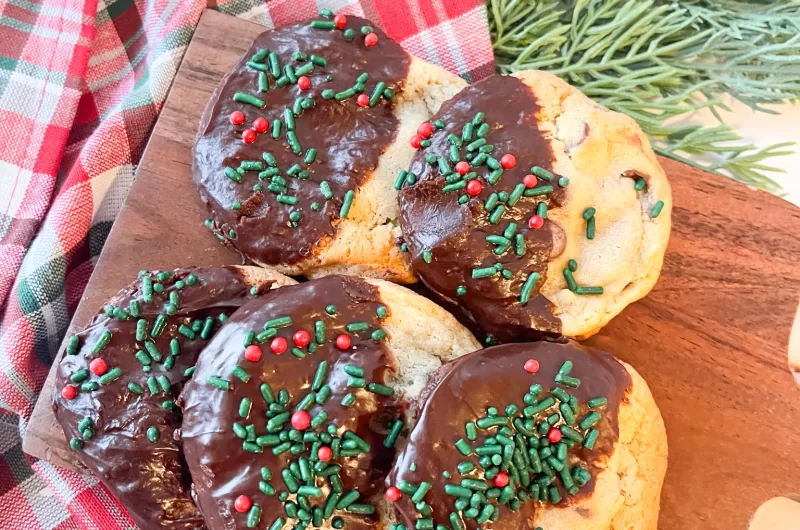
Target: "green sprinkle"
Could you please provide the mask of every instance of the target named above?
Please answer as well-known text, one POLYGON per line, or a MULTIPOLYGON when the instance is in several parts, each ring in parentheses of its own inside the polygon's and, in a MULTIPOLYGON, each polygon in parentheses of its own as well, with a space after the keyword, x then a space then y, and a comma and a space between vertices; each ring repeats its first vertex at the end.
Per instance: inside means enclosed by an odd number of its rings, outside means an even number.
POLYGON ((336 28, 336 24, 332 21, 324 20, 313 20, 310 22, 310 26, 315 29, 328 30, 332 30, 336 28))
POLYGON ((467 441, 462 438, 455 443, 455 446, 459 451, 462 455, 467 456, 471 454, 471 449, 467 441))
POLYGON ((386 87, 386 83, 380 80, 376 85, 369 99, 369 106, 374 107, 379 101, 386 87))
POLYGON ((109 331, 105 331, 98 340, 92 348, 91 351, 92 354, 95 355, 99 354, 109 343, 112 337, 112 333, 109 331))
POLYGON ((323 360, 318 366, 312 383, 312 390, 317 391, 321 388, 327 378, 328 362, 323 360))
POLYGON ((349 377, 347 383, 347 387, 363 388, 366 386, 366 382, 364 378, 356 377, 349 377))
POLYGON ((567 284, 568 290, 575 292, 578 287, 571 270, 568 267, 563 270, 563 275, 567 284))
POLYGON ((522 288, 520 296, 520 303, 524 305, 528 302, 535 286, 539 279, 541 275, 537 272, 532 272, 528 277, 525 282, 522 288))
POLYGON ((70 377, 71 382, 75 383, 79 383, 85 380, 89 377, 89 371, 86 369, 82 369, 73 373, 70 377))
POLYGON ((607 398, 603 397, 596 397, 598 398, 593 398, 588 401, 588 406, 591 408, 597 408, 605 406, 608 402, 607 398))
POLYGON ((72 335, 67 343, 66 349, 67 355, 75 355, 78 353, 80 344, 80 339, 78 335, 72 335))
POLYGON ((442 193, 447 193, 460 190, 466 187, 467 182, 463 180, 450 184, 446 184, 442 189, 442 193))
POLYGON ((491 224, 496 224, 501 220, 502 216, 505 211, 505 206, 500 203, 494 210, 490 216, 489 220, 491 224))
POLYGON ((353 503, 360 497, 360 493, 356 490, 351 490, 343 496, 341 498, 337 504, 335 509, 344 509, 353 503))
POLYGON ((344 219, 348 216, 353 202, 354 196, 354 190, 348 190, 345 195, 343 203, 340 210, 340 217, 344 219))
POLYGON ((369 330, 369 324, 366 322, 352 322, 346 326, 347 331, 351 333, 363 332, 369 330))
POLYGON ((411 499, 412 502, 415 503, 421 502, 424 498, 425 495, 432 486, 430 482, 422 481, 412 496, 411 499))
POLYGON ((394 186, 395 190, 400 190, 402 187, 405 181, 408 174, 409 173, 405 170, 401 170, 398 174, 398 175, 394 183, 394 186))
POLYGON ((207 383, 212 386, 221 390, 225 390, 226 391, 230 390, 230 381, 221 378, 216 376, 209 376, 207 383))
POLYGON ((193 329, 189 327, 184 324, 181 324, 178 328, 178 332, 182 335, 191 340, 194 340, 196 335, 193 329))
POLYGON ((404 425, 403 421, 398 419, 393 424, 389 433, 385 439, 383 445, 387 448, 393 447, 395 443, 401 432, 404 425))
POLYGON ((356 399, 352 393, 348 393, 342 398, 341 403, 342 407, 347 407, 351 406, 355 403, 356 399))
POLYGON ((635 180, 634 188, 636 191, 640 191, 645 188, 646 184, 646 180, 644 178, 640 177, 635 180))
POLYGON ((601 414, 597 412, 593 411, 588 414, 582 419, 580 420, 579 425, 582 429, 588 429, 592 427, 598 423, 601 419, 601 414))
POLYGON ((572 388, 578 388, 581 382, 580 379, 575 378, 564 374, 557 374, 554 379, 556 382, 572 388))
POLYGON ((337 101, 343 101, 351 98, 357 94, 355 88, 348 88, 348 89, 335 93, 334 99, 337 101))
POLYGON ((558 181, 558 183, 561 187, 565 187, 568 186, 570 181, 569 180, 567 177, 560 177, 558 181))
POLYGON ((554 190, 553 186, 549 185, 544 186, 538 186, 534 188, 529 188, 524 191, 523 194, 525 197, 529 197, 545 195, 553 192, 554 190))
POLYGON ((382 341, 386 339, 387 335, 385 331, 381 329, 376 329, 378 330, 373 331, 371 335, 371 339, 374 341, 378 342, 382 341))
POLYGON ((580 286, 575 289, 576 294, 583 295, 602 295, 604 292, 604 288, 601 286, 580 286))
POLYGON ((147 438, 149 442, 154 443, 158 441, 160 437, 160 432, 156 426, 152 426, 147 429, 146 434, 147 438))
POLYGON ((653 218, 657 218, 660 214, 664 206, 664 202, 660 199, 654 206, 651 211, 650 213, 650 217, 653 218))
POLYGON ((118 379, 122 375, 122 371, 120 367, 115 367, 103 375, 98 379, 99 383, 103 385, 108 384, 118 379))
POLYGON ((487 278, 495 275, 499 272, 496 267, 487 267, 483 268, 472 269, 472 279, 478 279, 487 278))
POLYGON ((590 429, 587 433, 583 444, 586 449, 592 450, 594 447, 599 436, 599 431, 596 429, 590 429))
POLYGON ((252 105, 258 108, 264 108, 265 104, 264 100, 252 95, 246 93, 240 92, 236 92, 233 97, 234 101, 247 104, 252 105))
POLYGON ((157 337, 161 335, 167 323, 167 316, 163 314, 159 314, 156 318, 152 329, 150 333, 153 338, 157 337))
POLYGON ((394 389, 388 386, 381 384, 372 382, 367 385, 367 390, 373 393, 385 396, 392 396, 394 393, 394 389))
POLYGON ((467 290, 466 286, 462 285, 459 285, 456 290, 456 294, 459 296, 463 296, 467 294, 467 290))
POLYGON ((261 508, 257 505, 253 505, 248 512, 247 519, 246 523, 248 528, 255 528, 260 521, 261 517, 261 508))
POLYGON ((592 240, 595 238, 596 230, 596 224, 595 217, 591 217, 587 222, 586 231, 586 235, 587 239, 592 240))

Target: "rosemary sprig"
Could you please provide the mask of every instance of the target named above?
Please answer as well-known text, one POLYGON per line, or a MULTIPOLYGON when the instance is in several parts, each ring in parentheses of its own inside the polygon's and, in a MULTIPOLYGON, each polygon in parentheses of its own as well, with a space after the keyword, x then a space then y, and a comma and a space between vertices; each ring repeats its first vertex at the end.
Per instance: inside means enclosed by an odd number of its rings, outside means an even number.
POLYGON ((791 141, 760 149, 743 141, 742 137, 725 124, 720 110, 729 110, 720 97, 726 93, 758 111, 775 113, 764 105, 792 102, 800 95, 800 3, 764 0, 753 3, 727 0, 488 0, 489 18, 498 70, 503 74, 525 69, 543 69, 563 78, 606 107, 632 116, 650 137, 655 150, 662 155, 774 192, 781 188, 767 174, 783 171, 767 164, 771 157, 791 154, 791 141), (714 127, 673 125, 676 121, 699 109, 709 109, 721 123, 714 127))

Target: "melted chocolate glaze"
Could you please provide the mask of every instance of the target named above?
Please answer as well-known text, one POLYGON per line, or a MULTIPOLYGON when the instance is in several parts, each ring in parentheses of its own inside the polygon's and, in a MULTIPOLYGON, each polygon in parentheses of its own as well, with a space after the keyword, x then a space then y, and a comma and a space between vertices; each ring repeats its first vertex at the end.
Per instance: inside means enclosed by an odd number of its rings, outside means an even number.
MULTIPOLYGON (((430 121, 442 120, 446 125, 430 137, 431 145, 417 152, 409 169, 420 178, 417 184, 404 187, 400 192, 401 228, 412 255, 412 266, 426 285, 443 298, 457 304, 480 327, 500 341, 527 340, 560 334, 561 322, 553 313, 553 305, 538 292, 546 277, 547 266, 553 252, 554 231, 561 229, 548 220, 541 229, 529 229, 528 220, 536 211, 537 203, 544 201, 553 209, 564 201, 564 189, 556 182, 539 181, 539 186, 554 185, 554 192, 544 196, 523 197, 505 213, 497 224, 492 224, 484 204, 492 193, 511 193, 533 166, 552 170, 553 156, 549 142, 537 128, 537 114, 540 108, 531 90, 517 78, 508 76, 493 76, 466 88, 445 104, 430 121), (427 164, 425 155, 448 158, 450 152, 449 133, 462 138, 462 129, 480 110, 490 128, 484 138, 494 147, 491 155, 498 160, 508 152, 516 157, 516 166, 505 171, 495 186, 490 184, 480 177, 484 189, 463 206, 457 202, 463 191, 442 193, 445 181, 436 164, 427 164), (486 235, 501 235, 512 221, 525 239, 526 253, 517 257, 513 244, 501 257, 493 254, 493 246, 486 242, 486 235), (498 274, 490 278, 472 279, 472 269, 494 266, 497 262, 514 275, 508 281, 498 274), (538 272, 541 277, 527 305, 520 304, 520 293, 529 273, 538 272), (468 292, 461 297, 457 293, 458 286, 465 286, 468 292), (424 258, 425 251, 431 251, 431 262, 427 263, 424 258)), ((484 178, 488 173, 486 166, 471 169, 484 178)), ((461 148, 462 161, 468 151, 461 148)))
POLYGON ((294 264, 310 256, 320 241, 335 234, 344 197, 349 190, 357 191, 377 166, 379 158, 395 138, 399 122, 393 114, 393 102, 382 98, 374 107, 359 107, 355 97, 340 101, 320 97, 323 90, 343 91, 354 86, 357 77, 363 73, 370 74, 363 93, 370 96, 377 83, 382 82, 397 94, 401 92, 408 72, 410 56, 378 28, 372 29, 378 36, 378 45, 367 47, 360 29, 370 22, 348 15, 346 28, 355 31, 355 38, 348 43, 341 30, 315 30, 307 23, 295 24, 261 34, 230 74, 225 77, 205 109, 194 149, 193 173, 195 182, 214 219, 214 229, 247 257, 265 264, 294 264), (291 57, 297 51, 320 56, 327 60, 327 66, 315 66, 310 78, 311 88, 303 91, 294 83, 279 88, 271 75, 268 93, 259 92, 258 71, 246 66, 252 56, 262 48, 277 53, 282 66, 290 64, 297 68, 309 62, 299 62, 291 57), (257 171, 246 171, 238 184, 225 176, 224 167, 236 169, 242 160, 261 161, 264 152, 272 152, 288 188, 287 194, 298 198, 297 204, 293 206, 277 202, 277 195, 267 189, 271 179, 259 180, 257 171), (284 110, 291 109, 298 97, 312 97, 316 106, 295 117, 297 137, 302 147, 302 153, 294 154, 287 143, 284 110), (273 140, 270 131, 259 134, 252 144, 242 141, 242 134, 259 117, 281 121, 281 137, 273 140), (232 100, 237 91, 254 95, 266 101, 264 109, 232 100), (295 163, 310 173, 305 180, 286 174, 295 163), (244 113, 245 121, 242 125, 231 125, 230 114, 237 110, 244 113), (325 180, 329 185, 334 196, 327 201, 319 186, 325 180), (310 165, 303 162, 308 148, 316 149, 316 159, 310 165), (294 228, 289 217, 292 211, 302 211, 302 219, 294 228), (315 201, 321 206, 317 212, 310 207, 315 201), (231 207, 235 201, 242 203, 238 211, 231 207), (260 182, 264 191, 252 190, 260 182), (230 237, 230 229, 236 230, 235 240, 230 237))
MULTIPOLYGON (((618 437, 618 409, 631 386, 631 379, 625 368, 609 354, 587 348, 571 341, 556 342, 543 341, 535 343, 502 345, 477 351, 445 365, 432 375, 420 398, 424 403, 416 423, 387 480, 387 484, 396 485, 403 481, 418 484, 425 480, 433 485, 423 499, 432 507, 434 523, 452 527, 449 517, 455 510, 454 498, 444 492, 444 484, 459 484, 463 478, 484 479, 476 454, 465 456, 456 449, 455 444, 460 438, 466 439, 465 424, 486 416, 488 407, 496 407, 501 417, 507 405, 516 404, 520 409, 514 416, 523 418, 523 397, 533 384, 542 384, 544 391, 539 398, 545 398, 556 385, 553 379, 566 360, 573 361, 571 376, 581 379, 579 388, 563 387, 579 400, 578 421, 588 412, 587 400, 601 396, 608 398, 608 405, 598 409, 603 418, 593 427, 601 432, 594 449, 590 451, 579 445, 569 450, 572 464, 581 465, 590 471, 592 478, 575 496, 567 496, 559 484, 562 500, 559 506, 568 506, 571 500, 590 494, 594 486, 594 477, 601 468, 596 465, 612 453, 618 437), (523 369, 528 358, 539 361, 539 371, 533 375, 523 369), (476 469, 462 476, 457 469, 458 464, 465 461, 473 462, 476 469), (444 470, 451 473, 450 479, 443 477, 444 470)), ((462 519, 468 529, 492 527, 514 529, 532 528, 534 511, 542 502, 529 500, 521 503, 520 510, 513 511, 506 505, 497 505, 500 511, 498 520, 478 525, 474 519, 462 519)), ((407 493, 394 505, 400 521, 410 529, 414 528, 418 514, 407 493)), ((495 436, 498 426, 486 430, 478 429, 478 440, 469 444, 474 447, 481 446, 486 436, 495 436)), ((537 421, 556 410, 557 406, 536 415, 537 421)))
MULTIPOLYGON (((259 388, 262 383, 268 383, 276 397, 284 389, 291 396, 285 410, 294 412, 298 403, 310 392, 317 369, 324 360, 328 363, 326 383, 332 392, 325 404, 314 404, 308 411, 312 419, 323 411, 329 417, 319 428, 311 427, 307 432, 325 433, 328 425, 334 425, 340 438, 345 430, 353 431, 371 446, 371 451, 359 455, 335 457, 328 463, 342 465, 340 475, 345 493, 356 488, 360 493, 358 503, 366 503, 383 490, 383 481, 393 461, 395 450, 384 446, 389 419, 399 417, 402 404, 395 398, 348 386, 349 375, 343 370, 347 364, 363 368, 365 381, 382 383, 388 372, 394 369, 395 360, 383 344, 371 338, 373 332, 381 327, 377 312, 381 305, 377 289, 361 279, 342 276, 331 276, 274 291, 241 308, 207 347, 198 362, 195 376, 184 392, 183 448, 193 477, 198 504, 210 529, 246 528, 248 514, 234 510, 234 500, 244 494, 262 511, 258 528, 269 528, 278 517, 288 518, 290 527, 299 521, 288 517, 278 494, 289 491, 280 472, 301 457, 314 459, 312 443, 306 443, 302 454, 292 455, 289 451, 275 456, 271 446, 264 446, 261 453, 247 452, 233 430, 234 422, 255 426, 257 436, 267 435, 267 404, 259 388), (287 339, 290 348, 280 355, 272 354, 270 338, 260 345, 264 355, 255 363, 243 357, 243 340, 248 330, 261 331, 266 320, 291 316, 291 325, 277 330, 277 336, 287 339), (316 321, 325 322, 325 341, 311 354, 307 347, 302 349, 308 355, 301 360, 292 354, 293 336, 299 330, 306 330, 314 343, 316 321), (270 468, 272 478, 268 481, 276 490, 274 495, 266 495, 258 489, 263 466, 270 468), (207 383, 210 375, 231 380, 231 390, 225 392, 207 383), (346 351, 339 350, 334 341, 343 332, 351 336, 352 344, 346 351), (236 365, 244 368, 252 377, 246 384, 231 374, 236 365), (239 407, 243 398, 249 398, 253 405, 247 418, 239 417, 239 407), (362 332, 347 332, 347 325, 354 322, 367 322, 370 330, 362 332), (350 392, 357 398, 353 405, 344 408, 341 401, 350 392), (337 307, 333 317, 325 311, 330 303, 337 307)), ((362 515, 336 510, 333 515, 345 519, 345 528, 375 528, 377 515, 362 515)), ((323 507, 331 487, 324 477, 316 477, 315 484, 323 489, 322 497, 309 497, 310 505, 323 507)), ((291 494, 288 501, 297 502, 297 495, 291 494)))
MULTIPOLYGON (((110 303, 128 311, 130 300, 138 300, 141 306, 141 318, 148 321, 148 340, 153 340, 163 355, 162 362, 152 362, 150 371, 146 373, 134 354, 143 347, 143 342, 136 341, 137 318, 118 320, 100 312, 80 334, 80 348, 76 355, 64 354, 58 368, 53 404, 56 416, 68 439, 82 438, 77 425, 87 416, 93 421, 93 436, 79 452, 82 462, 103 481, 128 509, 141 529, 200 529, 205 524, 189 495, 190 479, 180 452, 180 445, 174 438, 181 421, 180 413, 165 410, 161 405, 167 400, 176 400, 187 378, 183 371, 194 365, 200 351, 207 343, 198 333, 193 341, 177 332, 180 324, 190 325, 194 319, 216 318, 222 313, 230 314, 247 300, 249 288, 234 269, 223 267, 178 269, 166 283, 163 294, 154 294, 152 304, 142 301, 141 279, 120 292, 110 303), (109 370, 119 367, 123 374, 116 380, 93 391, 79 390, 74 400, 63 399, 60 390, 71 383, 70 376, 80 370, 89 368, 90 361, 97 358, 106 360, 109 370), (162 334, 154 339, 150 335, 155 317, 164 313, 172 291, 179 292, 180 305, 175 315, 169 317, 162 334), (153 395, 148 391, 146 382, 149 376, 166 376, 171 384, 170 390, 153 395), (174 357, 174 366, 167 371, 164 362, 169 358, 170 340, 175 337, 180 341, 180 355, 174 357), (110 343, 96 356, 90 352, 105 331, 113 333, 110 343), (198 284, 178 290, 174 285, 177 280, 185 281, 190 272, 199 278, 198 284), (158 428, 161 437, 154 444, 148 441, 146 431, 153 426, 158 428), (142 385, 145 394, 137 396, 126 387, 130 381, 142 385)), ((98 375, 91 375, 86 381, 98 382, 98 375)))

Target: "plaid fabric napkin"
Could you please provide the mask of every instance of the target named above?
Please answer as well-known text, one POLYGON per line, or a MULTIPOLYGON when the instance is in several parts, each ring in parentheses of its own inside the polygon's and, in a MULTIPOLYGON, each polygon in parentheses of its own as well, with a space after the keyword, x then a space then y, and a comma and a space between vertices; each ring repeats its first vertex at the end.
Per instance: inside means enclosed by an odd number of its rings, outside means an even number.
MULTIPOLYGON (((134 171, 206 2, 199 0, 42 0, 0 0, 0 530, 134 528, 124 508, 97 481, 27 457, 21 451, 20 440, 42 385, 111 226, 133 180, 134 171)), ((322 8, 370 18, 412 53, 473 81, 492 73, 493 61, 484 6, 480 0, 272 0, 267 3, 250 0, 232 0, 207 6, 272 28, 315 15, 322 8)))

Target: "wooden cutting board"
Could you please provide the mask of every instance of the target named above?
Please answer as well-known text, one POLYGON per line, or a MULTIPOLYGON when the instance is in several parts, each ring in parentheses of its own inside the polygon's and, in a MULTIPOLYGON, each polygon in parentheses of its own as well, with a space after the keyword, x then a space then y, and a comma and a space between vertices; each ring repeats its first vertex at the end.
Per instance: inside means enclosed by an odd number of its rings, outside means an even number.
MULTIPOLYGON (((663 491, 660 527, 665 530, 709 529, 730 530, 744 528, 759 504, 776 495, 800 496, 800 394, 787 367, 788 343, 800 296, 800 209, 776 197, 666 159, 661 159, 674 192, 673 230, 661 278, 649 297, 629 307, 588 344, 604 348, 635 366, 647 380, 663 413, 669 438, 669 467, 663 491)), ((108 298, 133 279, 139 269, 167 269, 180 266, 240 263, 239 256, 223 247, 202 223, 207 214, 191 182, 191 148, 202 110, 219 81, 245 51, 264 27, 212 11, 205 12, 187 51, 139 167, 135 182, 111 232, 72 323, 73 330, 84 326, 108 298)), ((52 370, 30 423, 24 443, 25 452, 71 469, 82 469, 54 419, 50 405, 54 374, 52 370)), ((800 331, 792 347, 800 361, 800 331)))

